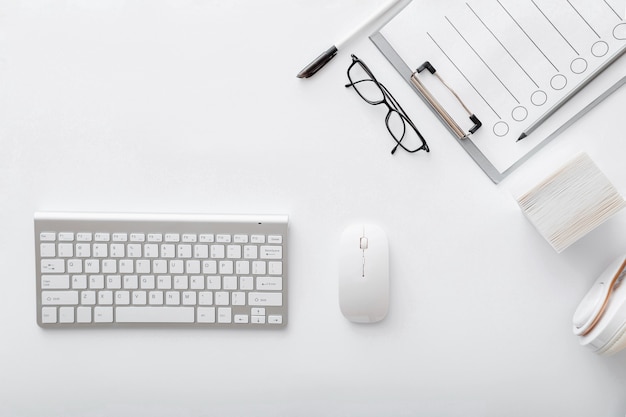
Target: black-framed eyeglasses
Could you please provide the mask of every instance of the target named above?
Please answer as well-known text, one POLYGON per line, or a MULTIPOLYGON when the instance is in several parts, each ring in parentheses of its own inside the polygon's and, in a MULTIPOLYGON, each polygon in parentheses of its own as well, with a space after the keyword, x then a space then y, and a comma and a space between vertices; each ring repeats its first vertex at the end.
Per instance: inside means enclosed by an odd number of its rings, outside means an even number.
POLYGON ((352 54, 352 62, 347 71, 347 75, 350 83, 345 85, 345 87, 353 87, 360 97, 368 103, 372 105, 386 104, 388 111, 385 120, 386 126, 389 132, 397 144, 391 151, 393 155, 399 146, 406 151, 412 153, 422 150, 429 152, 429 148, 424 138, 411 120, 399 104, 383 84, 379 82, 364 62, 352 54))

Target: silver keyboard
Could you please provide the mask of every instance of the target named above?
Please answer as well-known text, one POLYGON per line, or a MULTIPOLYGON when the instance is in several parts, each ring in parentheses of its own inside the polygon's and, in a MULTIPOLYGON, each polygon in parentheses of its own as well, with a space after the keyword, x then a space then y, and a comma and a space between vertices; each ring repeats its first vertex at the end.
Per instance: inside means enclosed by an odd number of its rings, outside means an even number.
POLYGON ((206 328, 277 328, 287 325, 287 253, 288 219, 287 215, 180 215, 91 213, 51 213, 41 212, 34 215, 35 230, 37 323, 44 328, 128 326, 186 326, 206 328))

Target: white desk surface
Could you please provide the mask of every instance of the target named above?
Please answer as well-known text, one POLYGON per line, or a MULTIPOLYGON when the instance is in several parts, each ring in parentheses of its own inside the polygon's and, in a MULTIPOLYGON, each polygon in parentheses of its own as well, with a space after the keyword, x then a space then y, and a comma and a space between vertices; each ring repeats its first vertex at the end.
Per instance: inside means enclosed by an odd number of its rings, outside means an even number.
POLYGON ((609 98, 501 184, 493 185, 365 37, 352 43, 315 77, 303 81, 294 76, 306 63, 378 8, 382 1, 122 0, 34 0, 0 3, 0 265, 3 298, 0 309, 0 416, 531 416, 624 416, 626 409, 626 352, 604 359, 581 347, 571 332, 571 314, 592 282, 612 259, 626 251, 626 213, 620 213, 561 254, 556 254, 521 214, 511 191, 528 176, 551 169, 580 151, 586 151, 624 194, 625 190, 623 112, 626 90, 609 98), (33 214, 36 210, 240 213, 286 213, 290 215, 290 324, 285 330, 268 332, 177 329, 41 330, 35 320, 33 214), (349 223, 363 221, 379 223, 389 235, 391 264, 391 305, 388 317, 378 325, 351 325, 339 312, 337 297, 337 247, 340 233, 349 223), (344 85, 351 51, 368 63, 426 134, 433 152, 389 155, 393 144, 383 124, 384 110, 366 104, 344 85))

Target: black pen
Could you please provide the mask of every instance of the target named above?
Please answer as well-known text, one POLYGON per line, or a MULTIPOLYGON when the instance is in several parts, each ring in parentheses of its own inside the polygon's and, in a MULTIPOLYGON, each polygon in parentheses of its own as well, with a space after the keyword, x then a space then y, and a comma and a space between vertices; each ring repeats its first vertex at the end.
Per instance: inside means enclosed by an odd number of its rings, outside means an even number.
MULTIPOLYGON (((408 4, 412 0, 391 0, 351 33, 341 41, 334 44, 314 60, 297 74, 297 78, 308 78, 312 76, 331 60, 337 53, 341 49, 350 41, 357 36, 364 30, 379 19, 386 14, 398 4, 404 1, 408 4)), ((400 11, 400 7, 396 12, 389 15, 387 19, 379 24, 379 27, 385 24, 400 11)))

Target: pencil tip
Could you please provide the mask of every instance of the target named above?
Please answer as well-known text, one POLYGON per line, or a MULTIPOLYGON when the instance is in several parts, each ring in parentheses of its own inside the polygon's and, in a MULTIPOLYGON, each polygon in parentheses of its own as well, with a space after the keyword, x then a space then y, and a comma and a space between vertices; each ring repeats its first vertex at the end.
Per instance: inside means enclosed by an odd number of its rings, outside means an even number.
POLYGON ((527 134, 526 133, 522 133, 516 141, 516 142, 521 140, 525 138, 526 136, 527 138, 527 134))

